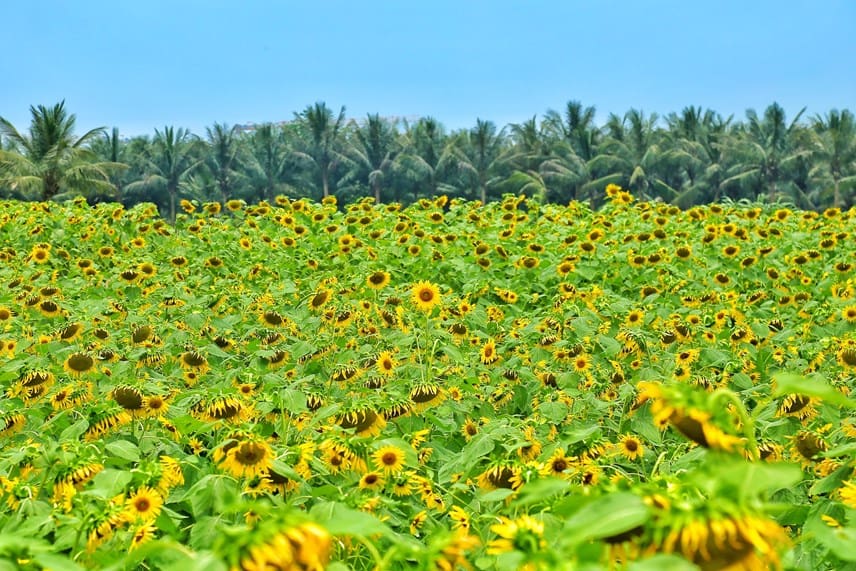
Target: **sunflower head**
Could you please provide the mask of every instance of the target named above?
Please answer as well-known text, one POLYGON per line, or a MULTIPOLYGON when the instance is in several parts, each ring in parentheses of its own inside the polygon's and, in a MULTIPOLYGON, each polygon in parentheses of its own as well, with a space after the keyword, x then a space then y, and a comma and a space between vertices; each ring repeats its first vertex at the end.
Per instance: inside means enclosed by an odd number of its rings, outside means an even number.
POLYGON ((413 303, 419 310, 427 313, 440 303, 441 299, 440 291, 438 286, 428 281, 421 281, 412 286, 411 290, 413 303))

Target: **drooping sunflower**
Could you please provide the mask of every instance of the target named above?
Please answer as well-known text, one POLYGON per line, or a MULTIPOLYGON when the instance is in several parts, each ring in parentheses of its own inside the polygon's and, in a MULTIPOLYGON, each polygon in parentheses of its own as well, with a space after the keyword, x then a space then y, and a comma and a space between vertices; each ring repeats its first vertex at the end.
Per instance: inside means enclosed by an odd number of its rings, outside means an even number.
POLYGON ((441 294, 438 286, 428 281, 421 281, 413 285, 411 292, 412 294, 412 299, 414 303, 419 310, 427 313, 432 311, 433 308, 441 302, 441 294))
POLYGON ((215 451, 214 460, 224 469, 236 477, 261 477, 267 474, 272 465, 275 454, 268 444, 260 438, 255 436, 242 436, 241 438, 230 440, 215 451))
POLYGON ((316 291, 312 297, 310 298, 308 303, 311 310, 316 311, 320 310, 332 297, 332 290, 325 288, 316 291))
POLYGON ((366 280, 368 287, 375 290, 381 290, 389 284, 391 279, 389 272, 380 270, 374 272, 367 277, 366 280))
POLYGON ((80 377, 95 370, 95 360, 90 354, 83 352, 74 352, 67 357, 64 362, 63 365, 64 370, 70 375, 74 377, 80 377))
POLYGON ((179 364, 182 369, 195 371, 199 374, 203 374, 210 369, 206 356, 195 350, 186 351, 179 356, 179 364))
POLYGON ((433 383, 422 383, 413 388, 410 392, 410 400, 412 404, 412 411, 417 413, 425 410, 430 407, 436 406, 445 400, 445 395, 441 387, 433 383))
POLYGON ((816 412, 815 406, 819 400, 815 398, 800 394, 789 394, 783 400, 777 412, 777 416, 792 416, 804 420, 813 416, 816 412))
POLYGON ((514 465, 499 463, 492 465, 478 476, 477 481, 479 487, 486 490, 506 489, 517 490, 523 485, 520 468, 514 465))
POLYGON ((673 529, 656 549, 663 553, 679 553, 705 571, 723 569, 737 569, 756 570, 781 568, 777 550, 788 543, 786 532, 775 522, 762 516, 747 514, 736 514, 728 516, 717 516, 694 518, 673 529))

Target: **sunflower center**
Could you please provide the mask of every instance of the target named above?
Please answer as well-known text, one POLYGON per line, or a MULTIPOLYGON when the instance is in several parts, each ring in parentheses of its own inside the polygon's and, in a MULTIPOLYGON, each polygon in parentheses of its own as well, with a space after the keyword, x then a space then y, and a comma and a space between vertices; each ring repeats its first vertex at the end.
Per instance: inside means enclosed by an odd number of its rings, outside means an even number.
POLYGON ((247 466, 249 466, 257 464, 263 460, 265 456, 265 451, 262 447, 255 443, 242 443, 235 454, 235 460, 241 464, 247 466))
POLYGON ((151 506, 151 504, 149 500, 145 498, 138 498, 134 504, 136 511, 141 512, 145 512, 149 510, 151 506))
POLYGON ((382 457, 382 463, 387 466, 394 466, 397 462, 397 455, 392 452, 386 452, 382 457))
POLYGON ((422 290, 419 295, 420 299, 424 302, 429 302, 434 298, 433 294, 434 293, 429 290, 422 290))

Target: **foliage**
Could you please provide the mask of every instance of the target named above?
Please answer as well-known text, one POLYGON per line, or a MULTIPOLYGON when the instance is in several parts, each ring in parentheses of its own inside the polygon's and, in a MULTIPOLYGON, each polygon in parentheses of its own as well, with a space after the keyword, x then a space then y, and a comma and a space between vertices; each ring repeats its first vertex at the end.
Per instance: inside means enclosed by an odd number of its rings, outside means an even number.
MULTIPOLYGON (((438 196, 405 206, 366 199, 339 208, 334 196, 320 203, 281 195, 262 203, 180 201, 174 222, 159 218, 156 205, 0 202, 0 539, 0 568, 41 569, 377 569, 710 569, 737 568, 842 569, 852 564, 856 521, 854 374, 856 370, 856 262, 850 243, 856 209, 816 212, 738 201, 688 209, 640 200, 612 185, 595 197, 599 211, 577 201, 562 207, 511 193, 487 203, 438 196)), ((184 138, 164 130, 161 150, 184 138)))

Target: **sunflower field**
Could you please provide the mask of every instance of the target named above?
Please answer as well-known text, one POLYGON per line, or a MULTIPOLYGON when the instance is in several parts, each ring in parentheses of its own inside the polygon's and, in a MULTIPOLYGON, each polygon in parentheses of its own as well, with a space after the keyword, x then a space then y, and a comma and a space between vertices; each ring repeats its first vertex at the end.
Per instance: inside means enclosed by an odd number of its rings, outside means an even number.
POLYGON ((441 197, 405 207, 366 200, 346 206, 280 197, 273 203, 182 203, 183 212, 168 224, 153 205, 0 202, 0 569, 365 570, 590 570, 856 569, 856 400, 850 396, 856 377, 856 211, 801 212, 780 205, 728 204, 681 209, 642 201, 611 185, 606 206, 595 212, 583 204, 545 205, 518 195, 488 205, 441 197))

